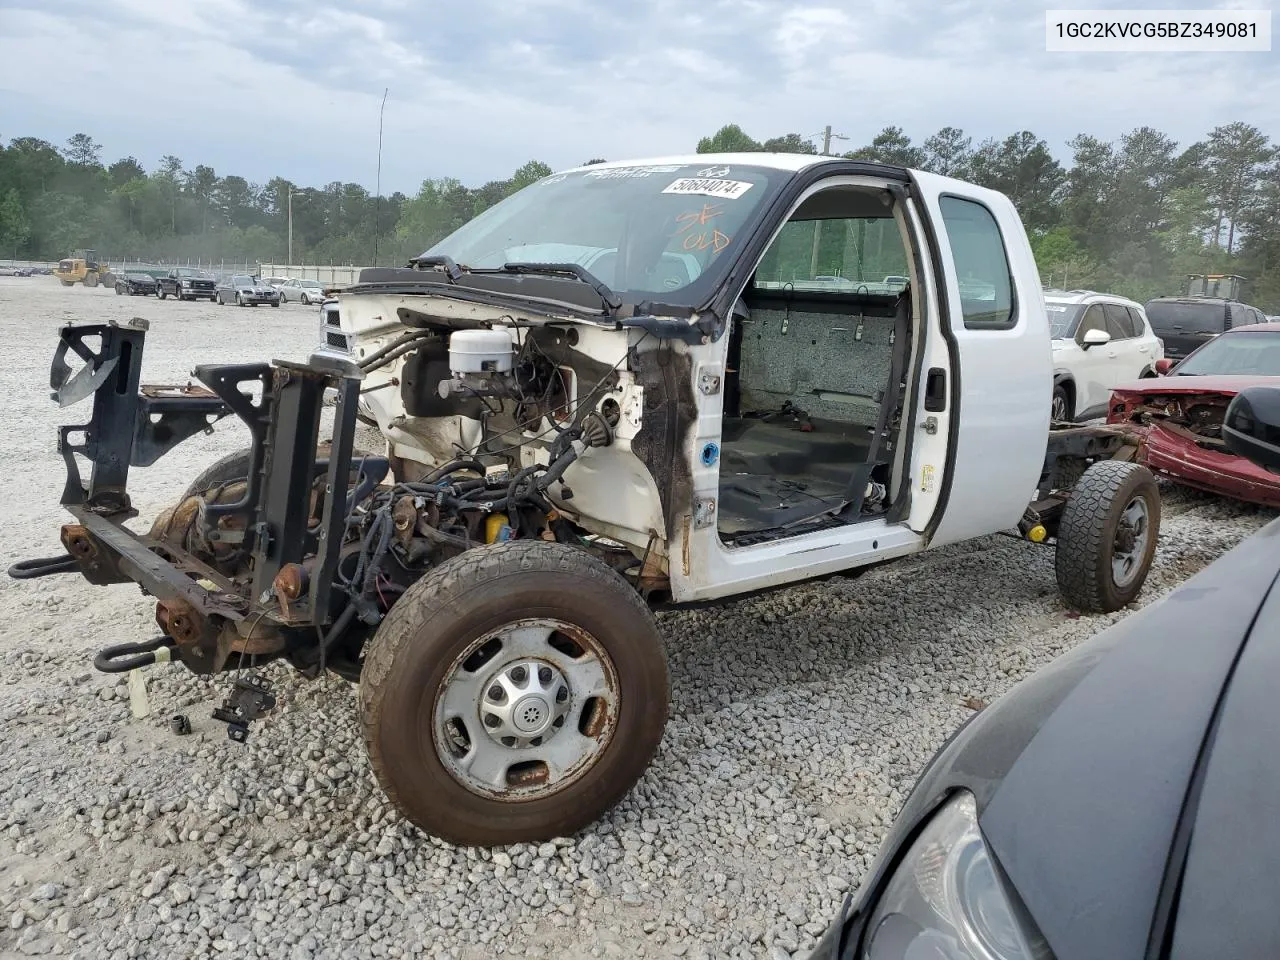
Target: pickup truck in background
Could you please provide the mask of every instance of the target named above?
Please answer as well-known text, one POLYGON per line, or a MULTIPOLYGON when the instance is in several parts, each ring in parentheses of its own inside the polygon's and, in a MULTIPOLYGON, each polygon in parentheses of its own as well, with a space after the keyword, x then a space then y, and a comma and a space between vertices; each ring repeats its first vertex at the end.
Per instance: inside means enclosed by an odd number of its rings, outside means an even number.
POLYGON ((181 300, 191 300, 206 299, 212 301, 216 299, 216 280, 211 274, 197 268, 185 267, 178 267, 170 270, 168 274, 158 278, 157 296, 162 300, 171 297, 181 300))
MULTIPOLYGON (((640 778, 662 738, 669 696, 666 658, 653 608, 716 601, 841 573, 1004 531, 1056 549, 1056 578, 1065 602, 1081 611, 1115 611, 1138 596, 1156 550, 1161 500, 1124 427, 1051 425, 1052 355, 1039 274, 1016 208, 1003 194, 929 173, 841 158, 749 153, 596 164, 550 175, 484 212, 402 268, 370 268, 323 307, 325 339, 308 361, 196 366, 203 388, 139 387, 146 322, 92 323, 63 328, 51 378, 61 404, 93 399, 91 423, 61 430, 66 465, 64 554, 12 567, 18 578, 78 572, 96 585, 134 581, 154 600, 161 637, 100 652, 98 669, 119 672, 170 658, 205 676, 281 659, 311 677, 330 670, 359 683, 360 718, 372 768, 393 803, 421 829, 460 844, 493 845, 570 835, 607 811, 640 778), (143 535, 129 529, 128 473, 230 415, 246 425, 249 444, 193 479, 143 535), (377 425, 383 449, 355 450, 357 417, 377 425), (318 446, 325 395, 334 398, 333 433, 318 446), (71 354, 87 361, 73 376, 71 354)), ((217 714, 237 741, 273 702, 264 676, 247 669, 217 714)))

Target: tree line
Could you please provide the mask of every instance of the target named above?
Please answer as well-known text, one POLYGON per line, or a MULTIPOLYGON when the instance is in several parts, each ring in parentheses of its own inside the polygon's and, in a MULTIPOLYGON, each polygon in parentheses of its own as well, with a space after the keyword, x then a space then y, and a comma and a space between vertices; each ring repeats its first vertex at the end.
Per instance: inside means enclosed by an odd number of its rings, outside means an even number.
MULTIPOLYGON (((899 127, 889 126, 844 157, 879 161, 966 179, 1001 191, 1013 199, 1027 227, 1044 282, 1057 286, 1103 289, 1140 299, 1182 291, 1189 273, 1236 273, 1247 277, 1246 298, 1268 312, 1280 312, 1280 148, 1255 126, 1236 121, 1213 128, 1202 140, 1183 145, 1152 127, 1138 127, 1112 143, 1084 133, 1069 141, 1070 161, 1060 162, 1043 139, 1028 131, 977 141, 960 129, 949 126, 916 143, 899 127)), ((292 193, 294 261, 370 264, 404 262, 496 202, 552 171, 545 163, 531 159, 507 178, 472 187, 455 178, 426 179, 412 197, 399 192, 377 198, 357 183, 332 182, 321 187, 300 186, 278 176, 261 185, 168 155, 149 171, 134 156, 104 164, 101 147, 87 134, 77 133, 61 148, 38 138, 22 137, 0 144, 0 256, 22 259, 58 259, 79 248, 94 248, 105 256, 151 259, 281 261, 286 257, 289 198, 292 193)), ((811 139, 791 132, 759 141, 733 123, 698 141, 697 152, 818 152, 811 139)))

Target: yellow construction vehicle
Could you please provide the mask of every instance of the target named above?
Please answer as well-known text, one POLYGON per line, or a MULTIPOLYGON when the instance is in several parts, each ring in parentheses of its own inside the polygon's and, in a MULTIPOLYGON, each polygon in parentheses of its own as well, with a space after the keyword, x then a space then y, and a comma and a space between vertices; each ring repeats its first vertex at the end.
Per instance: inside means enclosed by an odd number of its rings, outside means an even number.
POLYGON ((52 272, 59 280, 63 286, 70 286, 80 281, 87 287, 96 287, 101 283, 109 286, 114 284, 114 276, 106 263, 100 262, 94 250, 76 251, 71 258, 63 259, 52 272))

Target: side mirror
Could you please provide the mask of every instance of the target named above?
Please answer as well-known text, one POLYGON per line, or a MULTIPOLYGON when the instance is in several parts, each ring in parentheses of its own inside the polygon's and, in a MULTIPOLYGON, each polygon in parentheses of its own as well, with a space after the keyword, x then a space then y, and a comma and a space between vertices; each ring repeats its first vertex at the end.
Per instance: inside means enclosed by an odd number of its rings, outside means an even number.
POLYGON ((1176 365, 1176 361, 1170 358, 1162 358, 1157 360, 1154 366, 1155 371, 1158 376, 1165 376, 1171 373, 1176 365))
POLYGON ((1228 450, 1271 472, 1280 474, 1280 387, 1257 386, 1244 389, 1229 403, 1221 430, 1223 439, 1228 450))
POLYGON ((1083 349, 1087 350, 1091 347, 1105 345, 1111 341, 1111 336, 1107 331, 1093 328, 1085 332, 1081 344, 1083 349))

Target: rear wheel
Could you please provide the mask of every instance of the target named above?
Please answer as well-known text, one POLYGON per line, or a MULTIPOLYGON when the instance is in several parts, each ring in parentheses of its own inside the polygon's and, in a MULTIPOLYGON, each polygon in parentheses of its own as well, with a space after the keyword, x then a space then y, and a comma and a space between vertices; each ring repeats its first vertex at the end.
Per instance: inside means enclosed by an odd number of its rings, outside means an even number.
POLYGON ((367 648, 359 693, 366 742, 375 776, 396 807, 425 832, 455 843, 481 846, 538 841, 569 835, 595 821, 621 799, 641 776, 659 745, 667 715, 668 672, 656 620, 634 590, 614 570, 577 548, 540 541, 517 541, 471 550, 440 565, 410 587, 395 604, 367 648))
POLYGON ((90 272, 84 277, 84 286, 93 288, 99 286, 99 277, 97 273, 90 272))
POLYGON ((243 307, 244 305, 243 300, 241 295, 238 291, 235 295, 235 303, 237 307, 243 307))
POLYGON ((1090 466, 1076 483, 1064 509, 1058 529, 1055 566, 1058 585, 1065 600, 1072 607, 1084 613, 1114 612, 1136 599, 1149 572, 1154 557, 1160 524, 1161 504, 1156 480, 1147 468, 1127 461, 1101 461, 1090 466))

